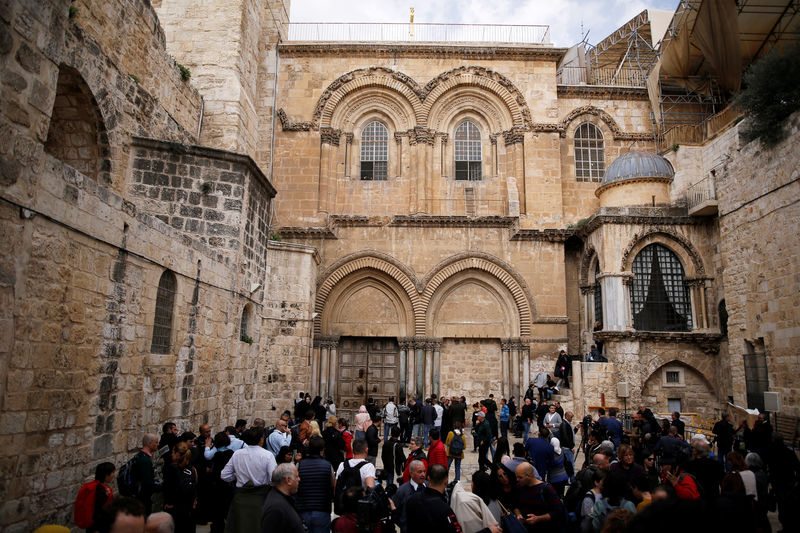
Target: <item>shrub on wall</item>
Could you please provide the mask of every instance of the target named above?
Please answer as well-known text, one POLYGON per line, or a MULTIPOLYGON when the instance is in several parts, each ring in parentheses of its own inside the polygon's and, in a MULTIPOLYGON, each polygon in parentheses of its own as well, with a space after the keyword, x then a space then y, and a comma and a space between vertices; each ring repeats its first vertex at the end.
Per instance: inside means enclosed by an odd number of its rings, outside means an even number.
POLYGON ((747 142, 758 139, 766 146, 773 146, 782 140, 786 135, 784 124, 787 118, 800 107, 800 42, 785 46, 783 50, 775 48, 749 67, 744 75, 742 91, 735 98, 734 105, 748 116, 748 123, 743 129, 742 134, 747 142))

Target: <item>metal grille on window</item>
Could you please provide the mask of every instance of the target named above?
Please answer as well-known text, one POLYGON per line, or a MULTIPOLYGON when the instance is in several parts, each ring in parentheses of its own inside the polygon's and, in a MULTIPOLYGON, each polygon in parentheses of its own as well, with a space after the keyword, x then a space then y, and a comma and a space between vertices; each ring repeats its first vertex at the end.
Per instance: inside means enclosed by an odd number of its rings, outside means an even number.
POLYGON ((456 180, 482 180, 481 171, 481 142, 480 131, 477 125, 470 121, 465 121, 458 126, 455 132, 455 176, 456 180))
POLYGON ((580 181, 601 181, 604 175, 605 166, 604 142, 602 133, 598 127, 590 123, 583 123, 577 128, 574 139, 575 165, 576 178, 580 181))
POLYGON ((151 352, 159 354, 168 354, 170 350, 173 313, 176 290, 176 279, 174 274, 169 271, 165 271, 160 278, 156 299, 156 304, 151 347, 151 352))
POLYGON ((595 281, 593 294, 594 300, 595 322, 596 322, 595 327, 599 322, 602 326, 603 320, 602 293, 602 287, 598 277, 599 273, 600 275, 599 263, 597 263, 595 271, 595 281))
POLYGON ((360 158, 361 164, 361 168, 360 175, 362 180, 380 180, 382 181, 387 179, 388 158, 388 130, 382 123, 375 121, 368 123, 362 132, 361 141, 361 154, 360 158))
POLYGON ((658 244, 649 244, 637 255, 633 262, 632 269, 634 276, 631 285, 631 303, 635 329, 647 331, 689 331, 692 326, 691 308, 689 292, 685 282, 683 267, 675 254, 667 248, 658 244))

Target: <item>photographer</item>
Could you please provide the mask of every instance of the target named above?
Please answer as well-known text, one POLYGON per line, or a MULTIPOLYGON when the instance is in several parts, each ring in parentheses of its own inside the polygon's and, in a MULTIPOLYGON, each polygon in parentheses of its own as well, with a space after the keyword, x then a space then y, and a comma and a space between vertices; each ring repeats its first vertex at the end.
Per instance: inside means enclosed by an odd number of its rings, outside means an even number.
POLYGON ((372 529, 360 516, 359 511, 360 502, 365 499, 365 490, 361 487, 352 487, 345 492, 344 509, 344 514, 333 521, 331 528, 333 532, 342 533, 381 533, 382 529, 379 521, 372 529))

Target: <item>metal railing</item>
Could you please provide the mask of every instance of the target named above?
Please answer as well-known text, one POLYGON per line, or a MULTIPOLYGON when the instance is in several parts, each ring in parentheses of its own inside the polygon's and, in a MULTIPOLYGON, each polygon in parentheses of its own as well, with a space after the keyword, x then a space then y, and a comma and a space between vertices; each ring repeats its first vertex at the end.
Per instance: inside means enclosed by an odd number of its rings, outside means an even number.
POLYGON ((563 85, 595 85, 629 87, 645 87, 646 83, 646 73, 640 71, 635 69, 624 68, 620 69, 579 67, 562 67, 557 73, 557 83, 563 85))
POLYGON ((696 183, 689 186, 687 190, 687 199, 688 209, 690 210, 703 203, 709 200, 716 200, 714 184, 712 177, 710 175, 696 183))
POLYGON ((740 112, 732 106, 729 106, 718 113, 707 117, 700 122, 695 124, 682 124, 673 126, 668 129, 657 139, 658 151, 661 152, 677 145, 690 144, 702 144, 733 123, 741 116, 740 112))
POLYGON ((505 25, 402 23, 305 23, 295 22, 288 24, 288 41, 336 41, 369 42, 385 41, 398 42, 460 42, 528 44, 545 45, 550 44, 550 31, 547 25, 505 25))

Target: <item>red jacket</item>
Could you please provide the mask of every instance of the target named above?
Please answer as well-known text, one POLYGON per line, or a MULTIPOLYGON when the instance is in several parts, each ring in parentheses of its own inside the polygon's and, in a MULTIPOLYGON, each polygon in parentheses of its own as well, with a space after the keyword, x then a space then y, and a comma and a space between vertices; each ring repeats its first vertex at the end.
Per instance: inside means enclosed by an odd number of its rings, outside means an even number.
POLYGON ((446 469, 448 465, 446 449, 444 443, 440 440, 435 440, 430 446, 428 453, 428 466, 435 464, 442 464, 446 469))
POLYGON ((413 453, 414 452, 410 453, 406 460, 404 467, 404 470, 402 475, 403 483, 408 483, 410 480, 410 475, 409 468, 411 463, 415 460, 420 460, 424 465, 426 472, 428 467, 428 463, 424 452, 420 449, 417 454, 413 453))

